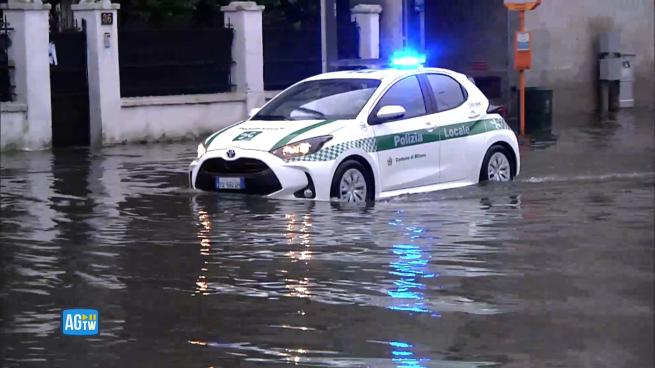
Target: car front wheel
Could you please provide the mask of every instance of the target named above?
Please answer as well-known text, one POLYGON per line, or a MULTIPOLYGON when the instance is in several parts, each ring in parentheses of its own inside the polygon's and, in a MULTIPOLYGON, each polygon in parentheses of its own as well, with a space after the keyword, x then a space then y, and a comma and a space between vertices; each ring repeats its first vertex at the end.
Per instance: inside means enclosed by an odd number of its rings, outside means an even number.
POLYGON ((347 160, 338 167, 333 178, 331 188, 331 196, 343 202, 355 204, 365 203, 367 201, 372 201, 374 197, 372 179, 365 167, 360 162, 353 160, 347 160))
POLYGON ((507 152, 506 148, 500 145, 494 145, 489 150, 485 156, 480 174, 480 181, 488 181, 507 182, 513 180, 514 173, 510 158, 510 154, 507 152))

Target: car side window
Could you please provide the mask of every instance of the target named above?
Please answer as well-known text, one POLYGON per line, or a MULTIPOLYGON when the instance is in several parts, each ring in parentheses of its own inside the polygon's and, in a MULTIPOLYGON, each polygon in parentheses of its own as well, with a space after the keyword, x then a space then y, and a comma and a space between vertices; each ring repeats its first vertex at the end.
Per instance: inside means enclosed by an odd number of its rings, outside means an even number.
POLYGON ((406 119, 427 114, 423 95, 417 76, 409 76, 395 83, 383 96, 379 101, 373 112, 373 117, 382 106, 395 105, 402 106, 406 111, 406 115, 401 119, 406 119))
POLYGON ((428 74, 427 78, 437 104, 438 111, 441 112, 455 108, 463 104, 467 98, 463 88, 457 81, 450 77, 442 74, 428 74))

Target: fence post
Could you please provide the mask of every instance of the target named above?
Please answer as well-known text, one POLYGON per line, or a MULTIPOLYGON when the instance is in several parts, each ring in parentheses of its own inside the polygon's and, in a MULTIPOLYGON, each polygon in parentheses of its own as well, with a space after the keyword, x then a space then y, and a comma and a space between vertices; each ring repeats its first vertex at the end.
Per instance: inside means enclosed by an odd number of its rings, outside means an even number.
POLYGON ((356 22, 360 29, 359 46, 359 55, 361 59, 379 59, 380 55, 380 15, 382 12, 382 6, 378 5, 359 4, 351 9, 351 17, 354 22, 356 22))
POLYGON ((232 1, 229 5, 221 7, 226 25, 230 25, 234 30, 234 37, 232 45, 232 52, 233 64, 231 70, 231 80, 236 87, 236 91, 246 93, 247 99, 247 110, 264 105, 263 54, 262 13, 265 7, 258 5, 253 1, 232 1))
POLYGON ((83 0, 72 6, 75 20, 79 26, 84 25, 87 42, 87 58, 89 97, 90 141, 92 146, 97 146, 103 143, 116 143, 122 141, 120 122, 121 103, 118 49, 117 12, 120 8, 120 4, 113 4, 108 0, 98 2, 83 0))
POLYGON ((4 13, 13 31, 10 31, 12 45, 7 50, 9 59, 14 61, 15 67, 14 79, 15 83, 15 101, 27 104, 26 125, 24 129, 23 148, 29 150, 35 150, 47 148, 52 144, 52 124, 49 57, 49 11, 52 5, 42 4, 40 0, 30 3, 14 0, 10 0, 4 4, 0 4, 0 8, 4 13))

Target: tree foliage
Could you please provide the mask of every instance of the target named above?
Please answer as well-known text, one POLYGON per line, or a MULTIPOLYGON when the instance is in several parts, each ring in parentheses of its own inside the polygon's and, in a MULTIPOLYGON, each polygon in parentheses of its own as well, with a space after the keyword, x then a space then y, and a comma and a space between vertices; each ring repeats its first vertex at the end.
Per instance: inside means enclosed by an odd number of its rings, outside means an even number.
MULTIPOLYGON (((222 15, 219 7, 229 4, 232 0, 113 0, 121 4, 121 12, 122 24, 144 24, 157 26, 166 25, 184 25, 188 24, 201 25, 213 25, 222 23, 222 15)), ((288 19, 291 23, 299 21, 303 17, 318 14, 319 0, 255 0, 258 4, 266 6, 266 12, 270 14, 277 14, 288 19)))

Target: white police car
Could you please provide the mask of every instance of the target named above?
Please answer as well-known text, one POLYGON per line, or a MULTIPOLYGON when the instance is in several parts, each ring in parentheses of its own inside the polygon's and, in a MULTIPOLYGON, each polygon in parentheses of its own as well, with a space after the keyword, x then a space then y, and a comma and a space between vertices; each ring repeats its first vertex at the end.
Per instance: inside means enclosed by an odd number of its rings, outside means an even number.
POLYGON ((466 76, 449 70, 432 68, 414 68, 333 72, 311 77, 292 86, 278 95, 248 119, 212 134, 198 146, 198 157, 189 166, 191 186, 202 190, 256 194, 277 198, 307 198, 321 200, 335 199, 355 203, 409 193, 425 192, 474 184, 484 180, 509 181, 519 172, 520 160, 516 136, 500 115, 487 112, 489 101, 466 76))

